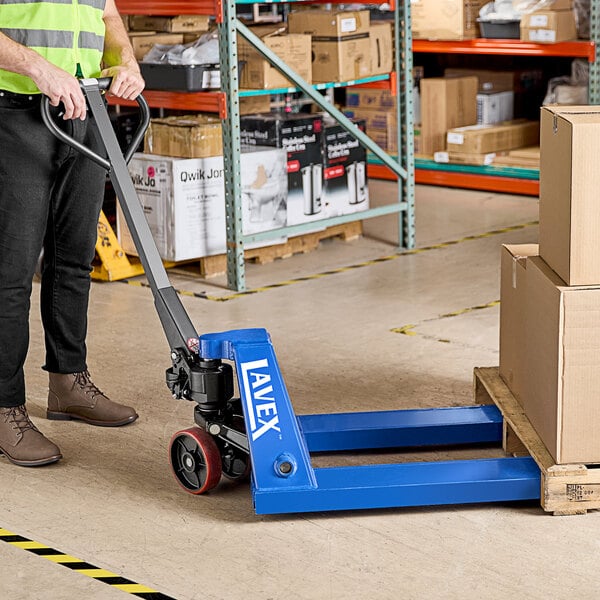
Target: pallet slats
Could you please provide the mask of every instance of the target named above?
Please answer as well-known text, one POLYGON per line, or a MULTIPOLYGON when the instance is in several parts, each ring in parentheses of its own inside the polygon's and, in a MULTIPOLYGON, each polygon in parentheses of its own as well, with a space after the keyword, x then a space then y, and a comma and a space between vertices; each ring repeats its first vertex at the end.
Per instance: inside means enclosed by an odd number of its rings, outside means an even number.
POLYGON ((503 448, 507 453, 517 456, 530 455, 539 467, 541 472, 541 504, 543 509, 556 515, 565 515, 584 514, 589 510, 600 509, 600 465, 571 464, 557 465, 529 421, 522 408, 500 377, 496 366, 486 368, 474 368, 474 393, 476 403, 481 404, 495 403, 504 418, 503 435, 503 448))

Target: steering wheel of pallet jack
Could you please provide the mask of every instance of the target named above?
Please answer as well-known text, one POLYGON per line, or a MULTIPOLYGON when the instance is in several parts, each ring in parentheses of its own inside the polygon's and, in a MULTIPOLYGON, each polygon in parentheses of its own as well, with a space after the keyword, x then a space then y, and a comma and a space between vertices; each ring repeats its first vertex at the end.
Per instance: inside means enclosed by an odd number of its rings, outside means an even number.
POLYGON ((222 472, 220 451, 212 436, 207 432, 197 427, 192 427, 178 432, 172 437, 169 447, 170 464, 176 479, 184 490, 192 494, 202 494, 214 488, 219 483, 222 472))

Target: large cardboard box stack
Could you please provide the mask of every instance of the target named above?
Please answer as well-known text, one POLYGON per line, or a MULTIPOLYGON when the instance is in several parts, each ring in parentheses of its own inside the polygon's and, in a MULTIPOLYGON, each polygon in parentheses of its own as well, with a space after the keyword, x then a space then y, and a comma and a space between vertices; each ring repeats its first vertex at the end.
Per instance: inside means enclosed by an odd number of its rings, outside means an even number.
MULTIPOLYGON (((223 156, 187 159, 137 153, 129 164, 129 171, 161 257, 169 261, 184 261, 226 252, 226 230, 223 156)), ((254 148, 241 152, 242 205, 242 226, 244 234, 251 234, 284 226, 286 221, 287 177, 285 151, 277 148, 254 148)), ((117 214, 117 232, 120 244, 127 253, 136 254, 136 249, 120 208, 117 214)))
POLYGON ((421 152, 426 155, 431 155, 438 151, 446 150, 446 134, 448 130, 457 127, 475 124, 477 120, 477 105, 476 100, 478 81, 473 75, 465 77, 437 78, 423 78, 420 83, 421 107, 421 152))
POLYGON ((249 147, 256 146, 268 146, 282 148, 287 154, 288 192, 287 215, 287 225, 293 225, 323 219, 322 189, 323 175, 322 144, 323 120, 321 115, 295 114, 260 114, 251 116, 245 116, 240 119, 240 132, 242 144, 249 147))
MULTIPOLYGON (((252 27, 252 32, 260 38, 266 46, 307 82, 312 84, 312 61, 311 36, 304 34, 285 34, 278 25, 252 27)), ((252 45, 241 36, 238 36, 238 57, 244 64, 240 76, 240 87, 250 89, 269 89, 292 86, 293 84, 254 49, 252 45)))
POLYGON ((533 246, 504 247, 502 263, 500 346, 500 374, 520 403, 538 434, 557 463, 600 463, 600 401, 600 241, 597 234, 600 223, 597 194, 600 184, 600 173, 595 164, 600 148, 600 106, 571 107, 549 106, 542 109, 541 128, 540 213, 539 257, 533 246))
POLYGON ((291 12, 288 16, 288 28, 290 33, 312 35, 312 74, 314 82, 338 82, 349 81, 370 75, 371 65, 369 29, 370 31, 370 17, 369 10, 351 11, 307 10, 291 12))
POLYGON ((414 38, 441 40, 460 40, 479 37, 479 28, 477 20, 481 8, 488 0, 411 0, 412 30, 414 38))

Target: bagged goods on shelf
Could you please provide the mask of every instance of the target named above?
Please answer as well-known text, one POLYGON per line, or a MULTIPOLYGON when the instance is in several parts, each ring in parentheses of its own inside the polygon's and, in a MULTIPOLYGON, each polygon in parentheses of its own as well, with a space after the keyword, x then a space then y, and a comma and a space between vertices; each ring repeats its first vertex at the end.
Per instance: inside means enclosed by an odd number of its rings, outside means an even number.
MULTIPOLYGON (((260 37, 267 47, 280 57, 287 65, 307 82, 312 84, 312 61, 311 36, 304 34, 285 34, 285 28, 278 26, 263 26, 252 28, 253 33, 260 37)), ((250 89, 268 89, 294 86, 291 82, 256 51, 242 36, 238 36, 238 58, 244 62, 244 67, 241 71, 240 78, 240 87, 250 89)))
POLYGON ((336 82, 349 81, 369 76, 371 67, 369 30, 370 26, 369 10, 353 11, 303 10, 291 12, 288 16, 288 29, 290 33, 308 34, 312 36, 312 73, 314 82, 336 82))
POLYGON ((587 61, 580 59, 574 59, 571 64, 571 75, 552 78, 548 81, 547 92, 542 104, 560 104, 583 105, 588 103, 589 65, 587 61))
POLYGON ((465 125, 475 124, 477 120, 477 107, 476 98, 478 82, 477 78, 473 76, 465 77, 441 78, 425 78, 421 80, 421 152, 426 155, 433 155, 434 152, 446 149, 446 133, 449 129, 465 125))
POLYGON ((470 153, 482 154, 513 149, 537 144, 539 139, 539 123, 534 121, 519 120, 496 125, 476 125, 454 128, 447 132, 447 148, 449 152, 470 153))
POLYGON ((438 40, 461 40, 479 37, 479 29, 476 21, 481 8, 488 0, 413 0, 411 4, 412 22, 412 31, 415 38, 438 40))

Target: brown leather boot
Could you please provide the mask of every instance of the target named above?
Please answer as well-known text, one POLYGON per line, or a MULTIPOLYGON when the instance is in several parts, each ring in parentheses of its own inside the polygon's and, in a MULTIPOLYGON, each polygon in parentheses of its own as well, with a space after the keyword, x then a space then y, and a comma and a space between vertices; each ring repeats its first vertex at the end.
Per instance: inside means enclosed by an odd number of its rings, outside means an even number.
POLYGON ((10 462, 22 466, 39 466, 53 463, 61 459, 62 455, 59 448, 41 433, 30 420, 25 405, 0 409, 0 453, 4 454, 10 462))
POLYGON ((91 382, 89 372, 85 371, 80 373, 64 374, 49 373, 49 388, 47 418, 53 420, 80 420, 93 425, 102 426, 121 426, 134 421, 139 417, 133 408, 111 401, 91 382))

